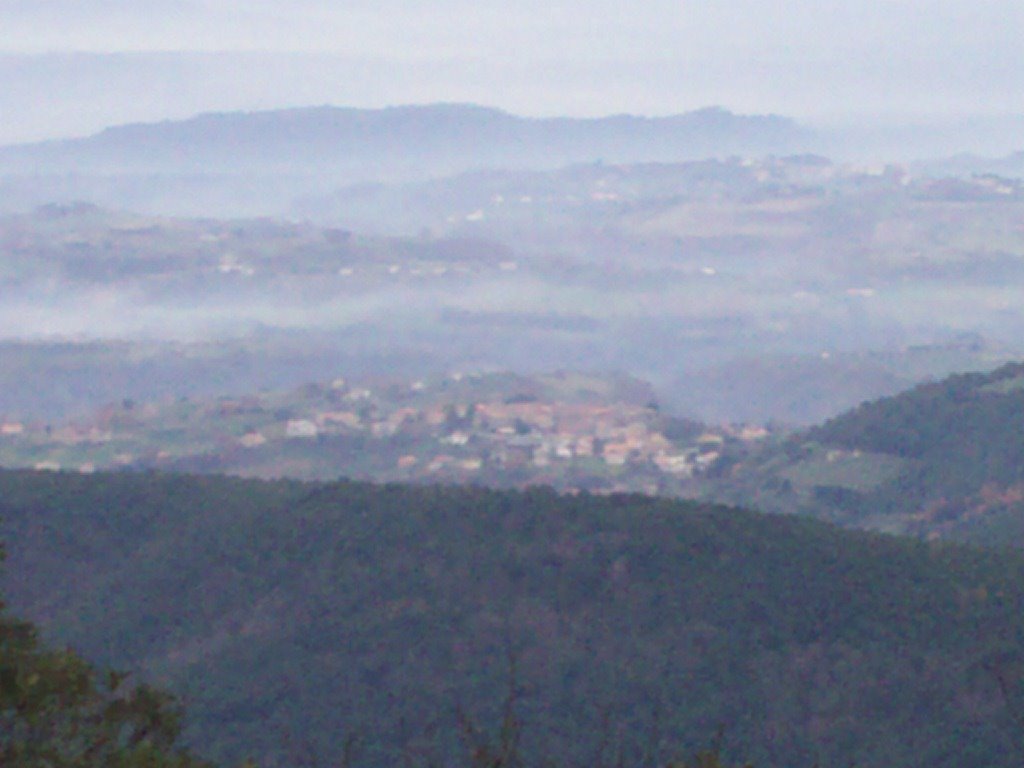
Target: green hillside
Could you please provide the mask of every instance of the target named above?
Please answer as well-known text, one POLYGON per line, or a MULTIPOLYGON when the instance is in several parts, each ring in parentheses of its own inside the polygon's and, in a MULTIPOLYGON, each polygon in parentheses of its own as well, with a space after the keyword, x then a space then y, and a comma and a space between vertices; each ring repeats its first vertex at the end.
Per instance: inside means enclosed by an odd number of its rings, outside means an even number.
POLYGON ((965 490, 976 486, 963 462, 956 460, 957 447, 967 448, 967 456, 980 460, 991 480, 1011 483, 1024 477, 1024 467, 1020 462, 1024 449, 1020 428, 1024 421, 1024 364, 1014 362, 988 374, 977 373, 956 375, 936 383, 925 384, 896 396, 865 404, 850 412, 835 418, 809 433, 809 437, 824 443, 896 455, 933 464, 942 462, 947 470, 957 466, 966 468, 955 473, 955 483, 962 483, 965 490), (1009 439, 1016 432, 1018 440, 1009 439))
POLYGON ((991 546, 1024 546, 1024 363, 1011 363, 992 372, 955 375, 938 382, 924 384, 896 396, 868 402, 817 427, 789 437, 748 456, 736 457, 730 475, 707 490, 708 496, 768 510, 804 513, 852 526, 933 538, 964 540, 991 546))
POLYGON ((253 754, 269 765, 306 765, 310 755, 336 759, 348 736, 358 737, 362 759, 376 765, 459 750, 459 713, 482 725, 498 723, 514 658, 516 713, 524 725, 523 752, 583 763, 610 741, 629 763, 690 752, 724 729, 727 755, 762 766, 1017 766, 1013 723, 992 670, 1005 674, 1012 697, 1024 617, 1024 558, 839 530, 814 521, 635 496, 559 496, 551 492, 253 481, 208 477, 0 472, 0 535, 9 545, 5 588, 13 608, 98 662, 143 670, 147 678, 180 694, 191 715, 185 736, 202 755, 225 760, 253 754))

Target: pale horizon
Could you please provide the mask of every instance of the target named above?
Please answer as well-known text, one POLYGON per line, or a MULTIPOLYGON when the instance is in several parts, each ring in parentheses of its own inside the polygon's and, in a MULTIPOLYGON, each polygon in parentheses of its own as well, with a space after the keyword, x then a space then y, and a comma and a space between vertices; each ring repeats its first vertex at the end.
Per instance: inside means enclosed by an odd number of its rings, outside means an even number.
POLYGON ((908 1, 864 8, 837 2, 739 0, 724 7, 656 0, 629 11, 609 0, 554 5, 533 0, 515 5, 454 0, 417 7, 395 2, 355 2, 341 9, 320 0, 303 0, 283 6, 269 1, 241 4, 212 0, 153 0, 131 3, 120 0, 5 0, 0 3, 0 144, 88 135, 111 125, 185 118, 204 112, 247 111, 325 105, 365 108, 442 102, 481 104, 528 117, 679 114, 714 105, 742 114, 779 114, 812 126, 890 120, 908 122, 1024 114, 1024 71, 1019 65, 1019 40, 1024 38, 1024 6, 1003 0, 968 4, 962 0, 908 1))

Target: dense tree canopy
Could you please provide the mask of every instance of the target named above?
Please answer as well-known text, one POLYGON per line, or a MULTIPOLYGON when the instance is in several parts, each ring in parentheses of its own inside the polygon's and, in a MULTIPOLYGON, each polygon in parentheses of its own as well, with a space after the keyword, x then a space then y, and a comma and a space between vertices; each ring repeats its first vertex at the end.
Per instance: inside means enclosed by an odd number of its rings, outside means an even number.
POLYGON ((71 650, 56 650, 42 645, 32 624, 10 617, 0 602, 0 763, 7 768, 199 768, 206 765, 178 746, 182 716, 173 698, 147 685, 135 685, 122 673, 99 670, 71 650))
POLYGON ((820 498, 824 506, 864 515, 916 514, 921 532, 993 544, 1024 546, 1024 365, 1016 362, 989 373, 963 374, 920 386, 899 395, 869 403, 833 419, 802 437, 831 446, 890 455, 905 460, 898 475, 868 492, 847 494, 845 498, 820 498))
POLYGON ((524 758, 586 763, 611 729, 627 765, 639 765, 653 742, 658 761, 691 753, 724 727, 725 759, 743 758, 759 766, 847 765, 958 768, 968 762, 998 768, 1015 765, 1014 726, 988 662, 997 657, 1008 671, 1024 633, 1024 558, 846 531, 811 521, 638 496, 560 496, 543 488, 521 492, 340 483, 256 482, 229 478, 0 472, 0 535, 9 542, 8 593, 14 606, 98 663, 135 669, 188 702, 185 740, 205 757, 229 763, 253 754, 265 765, 291 767, 313 754, 337 761, 353 735, 365 765, 393 765, 405 759, 464 755, 458 713, 484 724, 500 722, 510 648, 518 661, 517 716, 524 725, 520 744, 524 758))

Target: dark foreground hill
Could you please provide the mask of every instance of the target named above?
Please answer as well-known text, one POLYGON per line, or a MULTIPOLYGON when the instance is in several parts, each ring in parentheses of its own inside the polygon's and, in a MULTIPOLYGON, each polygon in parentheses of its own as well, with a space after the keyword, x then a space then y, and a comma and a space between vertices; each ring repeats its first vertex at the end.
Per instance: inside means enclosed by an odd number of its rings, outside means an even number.
POLYGON ((212 477, 1 472, 0 531, 9 551, 5 586, 13 607, 97 661, 133 668, 183 694, 192 717, 187 734, 196 748, 214 758, 254 754, 270 765, 305 764, 310 754, 336 759, 350 734, 359 737, 363 760, 380 765, 456 747, 458 712, 483 725, 498 723, 514 659, 515 709, 524 726, 523 750, 561 764, 585 764, 606 743, 635 764, 644 748, 657 758, 706 743, 723 728, 728 752, 763 766, 1012 766, 1022 758, 1015 750, 1019 643, 1024 634, 1024 559, 835 529, 816 522, 636 496, 560 497, 549 491, 499 492, 471 489, 247 481, 212 477), (1012 701, 1008 710, 997 680, 1001 675, 1012 701))

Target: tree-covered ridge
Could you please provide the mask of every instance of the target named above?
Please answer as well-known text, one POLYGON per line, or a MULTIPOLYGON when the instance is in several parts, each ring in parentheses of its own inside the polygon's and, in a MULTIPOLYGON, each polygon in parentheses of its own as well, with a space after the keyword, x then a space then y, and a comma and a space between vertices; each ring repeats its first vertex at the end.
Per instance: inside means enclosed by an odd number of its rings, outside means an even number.
POLYGON ((725 470, 702 490, 706 497, 766 510, 807 514, 849 526, 931 538, 944 538, 1000 546, 1024 546, 1024 363, 1010 363, 990 373, 961 374, 916 387, 896 396, 868 402, 817 427, 769 443, 761 450, 723 457, 725 470))
POLYGON ((1019 460, 1024 451, 1024 407, 1024 363, 1010 363, 991 373, 969 373, 952 376, 940 381, 921 385, 899 395, 864 404, 808 432, 808 438, 827 444, 891 454, 923 461, 934 461, 965 448, 969 449, 968 456, 982 458, 1002 477, 1009 479, 1024 476, 1024 465, 1019 460), (1012 465, 1019 474, 1004 474, 1012 465))
POLYGON ((832 420, 809 433, 812 440, 850 450, 875 452, 906 459, 897 477, 882 483, 848 506, 858 514, 900 514, 912 516, 910 531, 974 539, 988 544, 1024 544, 1024 404, 1024 364, 1014 362, 990 374, 964 374, 918 387, 898 396, 863 405, 849 413, 832 420))
POLYGON ((653 763, 691 752, 724 726, 728 754, 761 766, 806 765, 920 766, 1015 765, 1014 728, 992 669, 1013 670, 1024 629, 1024 559, 843 531, 810 520, 763 516, 730 508, 633 496, 560 496, 543 488, 519 492, 461 488, 247 481, 227 478, 1 472, 0 535, 9 542, 8 591, 16 607, 97 662, 136 669, 181 695, 191 711, 187 739, 208 758, 230 760, 253 754, 270 766, 294 763, 309 753, 337 759, 350 735, 358 736, 364 762, 389 766, 409 755, 462 754, 458 725, 463 715, 478 723, 499 723, 510 657, 515 658, 517 716, 524 724, 521 749, 528 760, 552 754, 562 763, 586 761, 609 731, 628 764, 637 764, 653 743, 653 763))

